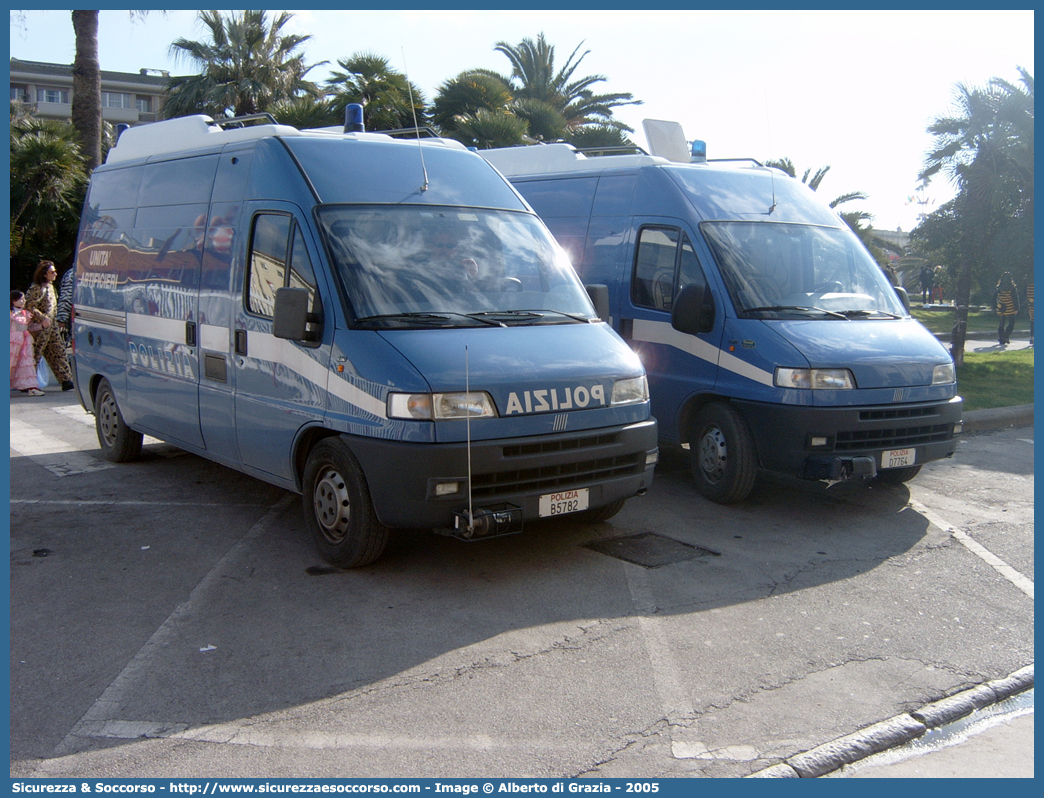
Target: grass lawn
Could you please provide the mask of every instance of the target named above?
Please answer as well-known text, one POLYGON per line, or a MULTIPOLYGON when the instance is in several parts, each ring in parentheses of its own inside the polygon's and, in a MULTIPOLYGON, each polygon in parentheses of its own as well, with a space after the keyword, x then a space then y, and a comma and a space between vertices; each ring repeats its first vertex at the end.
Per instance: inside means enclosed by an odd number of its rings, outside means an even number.
POLYGON ((973 410, 1012 406, 1033 403, 1034 361, 1034 350, 1030 348, 1013 351, 965 353, 964 364, 957 371, 957 390, 964 400, 964 410, 973 410))
MULTIPOLYGON (((913 316, 932 332, 937 333, 950 334, 954 323, 954 312, 952 308, 945 310, 927 311, 914 307, 911 312, 913 316)), ((988 332, 995 335, 999 324, 999 318, 995 313, 971 310, 968 315, 968 332, 988 332)), ((1028 316, 1024 310, 1017 318, 1014 332, 1028 334, 1029 326, 1028 316)))

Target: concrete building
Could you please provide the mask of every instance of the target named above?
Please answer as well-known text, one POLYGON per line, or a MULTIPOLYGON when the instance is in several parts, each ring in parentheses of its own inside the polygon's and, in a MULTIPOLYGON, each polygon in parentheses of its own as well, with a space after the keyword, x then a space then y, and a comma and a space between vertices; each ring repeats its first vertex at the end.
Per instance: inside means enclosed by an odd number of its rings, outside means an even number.
MULTIPOLYGON (((102 109, 103 120, 114 125, 122 123, 134 125, 157 121, 169 75, 166 71, 143 69, 136 73, 101 71, 102 109)), ((11 57, 10 62, 10 101, 24 103, 34 108, 38 117, 44 118, 71 119, 72 65, 22 60, 11 57)))

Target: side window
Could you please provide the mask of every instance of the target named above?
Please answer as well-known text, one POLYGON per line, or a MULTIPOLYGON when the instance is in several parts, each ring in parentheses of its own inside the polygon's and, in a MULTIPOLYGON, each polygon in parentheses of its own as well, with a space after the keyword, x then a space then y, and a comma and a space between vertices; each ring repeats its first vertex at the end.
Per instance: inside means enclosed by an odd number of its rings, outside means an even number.
POLYGON ((676 228, 658 227, 647 227, 640 230, 632 286, 632 301, 636 305, 668 312, 672 309, 674 294, 683 287, 692 284, 705 284, 706 280, 688 236, 676 228))
POLYGON ((680 258, 679 273, 677 284, 677 291, 689 285, 699 285, 706 286, 707 281, 688 236, 683 234, 680 258))
MULTIPOLYGON (((313 267, 305 245, 301 230, 289 215, 277 214, 261 214, 254 219, 247 285, 247 307, 250 312, 269 317, 274 316, 275 292, 280 287, 298 287, 308 290, 310 312, 321 317, 322 307, 313 267)), ((318 333, 319 323, 309 322, 307 330, 318 333)))
MULTIPOLYGON (((322 317, 322 303, 317 287, 313 267, 305 245, 300 227, 295 225, 289 272, 286 285, 290 287, 297 287, 306 289, 309 294, 309 311, 317 317, 322 317)), ((318 323, 310 321, 305 329, 309 332, 319 333, 320 328, 318 323)))
POLYGON ((291 216, 266 214, 257 216, 254 221, 248 275, 247 307, 250 312, 270 317, 274 314, 275 291, 286 284, 287 271, 286 267, 291 225, 291 216))

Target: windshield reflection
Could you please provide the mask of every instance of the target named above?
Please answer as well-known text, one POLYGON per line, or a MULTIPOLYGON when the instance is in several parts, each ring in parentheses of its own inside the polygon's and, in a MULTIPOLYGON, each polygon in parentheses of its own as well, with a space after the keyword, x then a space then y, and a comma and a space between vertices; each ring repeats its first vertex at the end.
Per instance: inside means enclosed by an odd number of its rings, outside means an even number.
POLYGON ((703 222, 701 228, 712 249, 737 312, 748 317, 894 318, 907 315, 895 291, 883 273, 850 230, 809 225, 765 222, 703 222))
POLYGON ((595 319, 595 310, 564 254, 535 217, 524 213, 424 206, 325 206, 319 210, 320 225, 337 274, 352 302, 357 323, 381 326, 458 326, 584 322, 595 319))

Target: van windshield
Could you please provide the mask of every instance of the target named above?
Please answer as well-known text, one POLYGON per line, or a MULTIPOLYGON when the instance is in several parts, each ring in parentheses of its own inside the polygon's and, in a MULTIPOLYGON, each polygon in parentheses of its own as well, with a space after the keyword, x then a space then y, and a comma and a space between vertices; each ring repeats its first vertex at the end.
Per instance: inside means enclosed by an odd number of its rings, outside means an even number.
POLYGON ((519 212, 424 206, 361 206, 327 205, 318 209, 321 230, 337 276, 351 302, 356 324, 381 327, 411 327, 579 323, 597 320, 590 300, 563 251, 533 215, 519 212))
POLYGON ((710 245, 736 310, 741 316, 767 318, 821 317, 832 318, 895 318, 907 315, 894 289, 880 268, 850 230, 812 225, 745 221, 741 222, 703 222, 700 228, 710 245))

